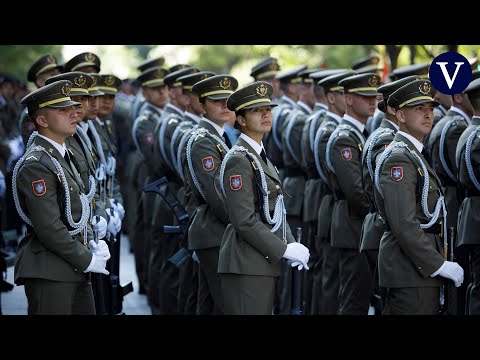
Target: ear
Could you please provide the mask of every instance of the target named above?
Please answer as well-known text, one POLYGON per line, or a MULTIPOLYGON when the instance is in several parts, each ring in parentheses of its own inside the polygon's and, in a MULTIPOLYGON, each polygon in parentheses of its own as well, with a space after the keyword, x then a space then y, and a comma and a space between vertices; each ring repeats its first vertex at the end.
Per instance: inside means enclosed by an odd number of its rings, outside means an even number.
POLYGON ((349 93, 345 93, 344 96, 346 104, 346 105, 351 106, 353 105, 353 96, 349 93))
POLYGON ((42 115, 37 115, 39 116, 36 116, 35 122, 40 126, 44 128, 47 128, 48 126, 48 124, 46 116, 42 115))
POLYGON ((236 119, 240 126, 241 125, 242 127, 246 125, 246 121, 244 117, 242 115, 238 115, 236 119))
POLYGON ((396 114, 395 109, 387 105, 387 113, 393 115, 395 115, 396 114))
POLYGON ((326 94, 327 100, 327 102, 330 104, 334 104, 335 102, 335 97, 333 93, 334 92, 329 92, 326 94))
POLYGON ((395 114, 396 118, 397 118, 398 122, 404 124, 405 122, 405 116, 403 110, 397 110, 395 114))

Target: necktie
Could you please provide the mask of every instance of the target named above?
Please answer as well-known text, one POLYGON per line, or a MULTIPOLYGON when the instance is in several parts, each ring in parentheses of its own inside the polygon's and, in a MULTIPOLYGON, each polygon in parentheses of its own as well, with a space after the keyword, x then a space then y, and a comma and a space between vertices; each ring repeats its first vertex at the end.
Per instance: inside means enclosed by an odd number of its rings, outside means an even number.
POLYGON ((68 165, 69 165, 70 169, 72 169, 72 167, 70 159, 68 152, 68 150, 65 150, 65 153, 64 158, 68 165))
POLYGON ((232 144, 226 132, 224 130, 223 137, 228 148, 231 148, 232 146, 232 144))
POLYGON ((268 166, 266 153, 263 147, 260 154, 260 155, 265 163, 266 164, 267 164, 268 166))
POLYGON ((369 134, 368 133, 367 129, 365 127, 362 133, 364 135, 365 139, 367 139, 369 134))

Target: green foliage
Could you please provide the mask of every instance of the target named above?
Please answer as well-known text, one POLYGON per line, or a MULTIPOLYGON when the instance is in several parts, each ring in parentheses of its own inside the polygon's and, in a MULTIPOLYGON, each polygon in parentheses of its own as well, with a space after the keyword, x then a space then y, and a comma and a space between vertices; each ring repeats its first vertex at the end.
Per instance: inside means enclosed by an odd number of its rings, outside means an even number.
POLYGON ((15 76, 23 82, 27 82, 27 73, 29 68, 37 59, 46 54, 51 53, 57 56, 57 61, 62 64, 64 60, 61 55, 62 45, 0 45, 0 72, 5 72, 15 76))

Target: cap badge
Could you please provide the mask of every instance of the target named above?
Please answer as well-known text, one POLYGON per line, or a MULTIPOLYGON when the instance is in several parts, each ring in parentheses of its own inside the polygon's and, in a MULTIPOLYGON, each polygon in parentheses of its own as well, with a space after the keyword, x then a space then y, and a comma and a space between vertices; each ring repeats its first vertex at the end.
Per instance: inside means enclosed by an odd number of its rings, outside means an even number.
POLYGON ((208 74, 204 74, 201 76, 201 80, 207 79, 209 76, 208 74))
POLYGON ((113 86, 114 82, 115 84, 115 79, 111 76, 110 75, 105 78, 105 84, 108 86, 113 86))
POLYGON ((262 84, 256 88, 256 92, 259 96, 263 97, 267 95, 268 91, 267 87, 263 84, 262 84))
POLYGON ((67 83, 63 85, 61 89, 61 93, 66 96, 70 96, 69 95, 71 89, 71 85, 68 83, 67 83))
POLYGON ((95 61, 95 55, 91 53, 87 53, 85 56, 85 60, 91 62, 95 61))
POLYGON ((84 86, 86 82, 86 78, 82 75, 79 75, 81 76, 75 78, 73 82, 74 82, 74 84, 80 87, 83 87, 84 86))
POLYGON ((279 70, 279 65, 276 63, 271 63, 269 66, 269 70, 275 71, 279 70))
POLYGON ((376 87, 378 83, 378 81, 377 77, 373 76, 369 78, 368 83, 371 87, 376 87))
POLYGON ((229 78, 226 77, 219 82, 219 86, 224 89, 227 89, 231 87, 231 82, 229 78))
POLYGON ((422 94, 427 95, 429 95, 431 90, 431 85, 427 82, 425 82, 419 86, 419 90, 422 94))
POLYGON ((56 62, 55 56, 51 55, 48 55, 46 59, 47 63, 52 63, 56 62))
POLYGON ((160 69, 157 69, 155 72, 155 77, 158 78, 163 78, 164 76, 164 71, 160 69))
POLYGON ((93 76, 92 75, 93 81, 91 85, 91 87, 95 87, 97 84, 97 78, 93 76))

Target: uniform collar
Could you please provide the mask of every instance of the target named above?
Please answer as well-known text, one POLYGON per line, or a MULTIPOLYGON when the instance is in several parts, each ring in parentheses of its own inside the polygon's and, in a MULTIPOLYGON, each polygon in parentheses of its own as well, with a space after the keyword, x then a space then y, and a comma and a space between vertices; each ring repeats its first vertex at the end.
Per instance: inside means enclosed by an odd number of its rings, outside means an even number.
POLYGON ((397 131, 399 130, 399 126, 390 120, 386 118, 383 118, 390 123, 396 130, 397 131))
POLYGON ((183 115, 184 113, 181 109, 174 105, 170 103, 168 103, 166 104, 166 108, 165 110, 171 113, 177 113, 179 115, 183 115))
POLYGON ((297 101, 297 106, 307 114, 307 115, 312 113, 312 110, 308 105, 301 101, 297 101))
POLYGON ((288 97, 284 95, 281 98, 281 100, 287 103, 293 107, 295 107, 296 103, 295 101, 288 97))
POLYGON ((343 117, 344 120, 346 120, 351 123, 359 129, 361 133, 363 133, 365 126, 365 125, 361 123, 361 122, 349 115, 345 114, 343 117))
POLYGON ((471 121, 469 116, 462 110, 452 105, 449 110, 452 111, 453 111, 459 114, 464 118, 468 125, 470 125, 471 121))
POLYGON ((98 117, 98 115, 95 119, 95 120, 100 126, 104 126, 103 120, 102 122, 98 117))
POLYGON ((216 130, 219 135, 223 137, 224 129, 212 121, 204 117, 202 117, 202 120, 210 124, 216 130))
POLYGON ((408 139, 415 147, 418 152, 422 154, 423 146, 422 142, 418 141, 416 138, 409 134, 405 132, 399 130, 397 133, 408 139))
POLYGON ((39 133, 38 133, 37 137, 38 136, 44 139, 49 142, 52 146, 54 146, 56 150, 60 153, 62 157, 64 157, 66 152, 65 143, 61 144, 60 144, 45 136, 39 133))
POLYGON ((184 116, 192 120, 196 123, 198 124, 201 119, 201 117, 199 117, 199 116, 187 111, 185 111, 184 114, 184 116))
POLYGON ((326 116, 328 116, 332 118, 338 122, 336 123, 340 123, 342 120, 342 116, 341 118, 338 114, 328 111, 327 110, 326 116))
POLYGON ((247 135, 243 133, 241 133, 239 137, 241 138, 251 146, 259 156, 263 148, 263 142, 262 142, 259 144, 254 140, 247 135))
POLYGON ((314 106, 314 111, 323 110, 321 109, 328 110, 328 106, 322 103, 316 102, 314 106))
POLYGON ((80 125, 83 129, 84 130, 87 132, 88 130, 88 122, 81 121, 78 125, 80 125))

